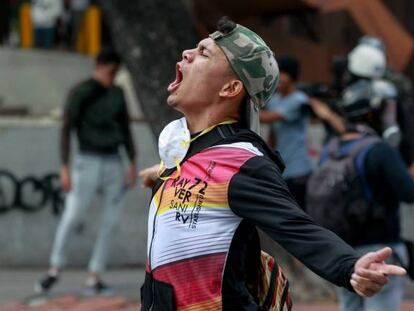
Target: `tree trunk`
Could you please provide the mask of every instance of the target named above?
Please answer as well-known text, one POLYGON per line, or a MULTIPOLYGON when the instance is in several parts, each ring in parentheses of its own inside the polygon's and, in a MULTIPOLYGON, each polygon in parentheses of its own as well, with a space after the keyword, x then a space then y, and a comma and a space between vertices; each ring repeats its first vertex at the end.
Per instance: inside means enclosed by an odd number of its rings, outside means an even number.
POLYGON ((180 60, 182 51, 195 46, 198 40, 192 21, 185 5, 182 1, 148 0, 131 1, 127 0, 99 0, 104 13, 104 18, 109 27, 115 48, 121 55, 125 64, 131 73, 135 89, 144 114, 156 138, 162 129, 168 122, 177 117, 177 113, 166 105, 167 85, 175 79, 175 63, 180 60))

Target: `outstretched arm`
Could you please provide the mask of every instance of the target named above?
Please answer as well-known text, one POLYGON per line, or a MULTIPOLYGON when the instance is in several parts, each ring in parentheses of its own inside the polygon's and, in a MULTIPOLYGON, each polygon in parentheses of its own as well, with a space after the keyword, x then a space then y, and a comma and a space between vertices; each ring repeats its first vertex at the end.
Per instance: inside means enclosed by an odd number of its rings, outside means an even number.
POLYGON ((380 276, 380 271, 384 271, 389 274, 404 273, 395 266, 384 265, 383 261, 388 252, 384 255, 380 251, 380 256, 376 257, 370 254, 359 259, 354 250, 334 233, 314 223, 305 212, 301 210, 293 198, 281 176, 281 172, 269 161, 258 156, 248 161, 241 167, 240 172, 233 177, 229 186, 229 204, 234 213, 256 225, 313 271, 325 279, 339 286, 345 287, 362 295, 370 295, 377 292, 386 282, 385 278, 380 276))
POLYGON ((323 121, 327 122, 337 133, 344 133, 346 128, 345 124, 345 120, 343 119, 329 108, 327 104, 315 98, 310 98, 309 103, 313 111, 317 117, 323 121))
POLYGON ((265 123, 271 123, 280 121, 284 119, 282 115, 282 114, 279 113, 275 111, 263 110, 260 112, 259 118, 260 116, 260 122, 265 123))

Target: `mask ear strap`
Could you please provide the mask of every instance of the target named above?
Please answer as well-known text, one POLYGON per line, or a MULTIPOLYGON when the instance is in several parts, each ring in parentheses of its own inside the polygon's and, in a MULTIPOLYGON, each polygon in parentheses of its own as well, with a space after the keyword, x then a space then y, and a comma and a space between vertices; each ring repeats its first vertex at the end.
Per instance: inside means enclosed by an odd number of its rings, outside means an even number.
POLYGON ((163 160, 162 162, 161 160, 158 171, 157 170, 157 174, 158 178, 162 179, 164 177, 161 177, 161 174, 164 172, 165 168, 163 160))
POLYGON ((173 176, 169 176, 163 177, 161 175, 164 171, 164 164, 161 160, 160 167, 157 173, 159 178, 164 181, 166 181, 170 179, 174 179, 178 178, 181 174, 181 169, 180 162, 179 160, 175 160, 177 169, 175 174, 173 176))
POLYGON ((180 142, 180 146, 183 148, 188 148, 188 147, 192 141, 193 140, 181 140, 180 142))

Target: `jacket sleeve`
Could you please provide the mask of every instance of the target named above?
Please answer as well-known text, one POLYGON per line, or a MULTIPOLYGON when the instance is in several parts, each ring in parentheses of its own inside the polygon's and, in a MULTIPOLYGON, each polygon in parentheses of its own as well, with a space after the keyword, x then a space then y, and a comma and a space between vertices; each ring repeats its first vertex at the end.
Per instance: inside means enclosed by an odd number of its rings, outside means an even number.
POLYGON ((61 132, 60 139, 60 149, 61 161, 63 165, 69 164, 70 153, 71 137, 71 131, 76 127, 80 117, 81 106, 85 99, 85 92, 83 88, 79 86, 77 86, 70 91, 67 98, 63 109, 62 122, 61 132))
POLYGON ((332 232, 314 223, 305 212, 300 209, 290 193, 278 167, 265 157, 254 157, 246 162, 232 179, 229 185, 228 199, 230 207, 235 214, 253 223, 318 275, 335 284, 353 290, 349 282, 353 271, 354 265, 358 257, 352 248, 332 232))

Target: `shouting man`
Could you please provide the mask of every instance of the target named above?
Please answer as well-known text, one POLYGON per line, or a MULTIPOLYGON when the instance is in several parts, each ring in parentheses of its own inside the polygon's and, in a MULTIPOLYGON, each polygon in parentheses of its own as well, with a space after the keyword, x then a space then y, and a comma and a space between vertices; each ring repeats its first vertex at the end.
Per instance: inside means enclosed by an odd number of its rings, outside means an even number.
POLYGON ((146 278, 142 291, 142 310, 290 310, 291 303, 287 290, 286 281, 272 258, 261 251, 257 228, 261 229, 317 274, 337 285, 364 296, 371 296, 378 292, 387 281, 388 275, 405 275, 405 269, 384 263, 391 254, 391 249, 387 248, 358 257, 354 250, 333 233, 315 224, 297 205, 281 176, 284 165, 279 155, 268 148, 263 140, 257 135, 259 110, 272 95, 277 85, 279 74, 277 63, 271 50, 259 36, 245 27, 224 19, 219 22, 218 31, 201 41, 196 48, 183 51, 182 60, 176 64, 176 79, 169 87, 168 104, 183 114, 184 118, 171 122, 162 132, 159 139, 159 151, 162 162, 158 179, 155 166, 140 173, 145 186, 153 186, 153 196, 149 210, 146 278))

